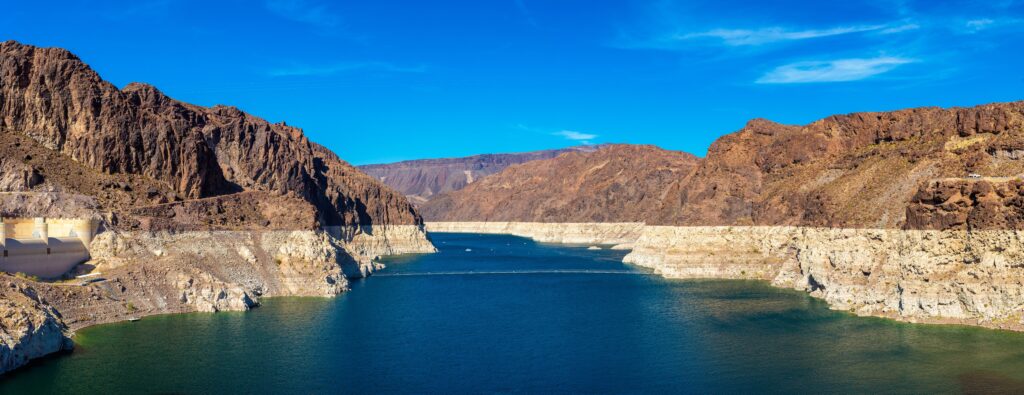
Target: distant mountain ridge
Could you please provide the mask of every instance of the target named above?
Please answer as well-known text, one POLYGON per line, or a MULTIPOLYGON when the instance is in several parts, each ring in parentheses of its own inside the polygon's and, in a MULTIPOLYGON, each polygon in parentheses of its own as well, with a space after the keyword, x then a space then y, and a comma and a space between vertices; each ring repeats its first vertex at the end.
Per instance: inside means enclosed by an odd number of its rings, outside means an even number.
POLYGON ((762 119, 753 119, 739 131, 717 138, 703 159, 678 160, 674 168, 657 147, 617 147, 590 153, 577 153, 510 167, 467 188, 438 196, 420 207, 427 221, 496 221, 579 222, 639 221, 654 225, 714 226, 729 225, 785 225, 848 228, 968 229, 1024 228, 1024 144, 1024 101, 957 108, 926 107, 884 112, 870 112, 831 116, 803 126, 785 125, 762 119))
POLYGON ((482 154, 468 157, 410 160, 386 164, 375 164, 358 166, 358 169, 370 175, 406 195, 414 204, 421 204, 437 195, 461 189, 485 177, 498 172, 511 165, 537 160, 549 159, 568 152, 589 152, 599 149, 602 145, 585 145, 560 149, 546 150, 518 153, 482 154))
POLYGON ((611 144, 590 152, 571 152, 549 159, 532 161, 511 166, 463 189, 437 196, 420 207, 425 219, 443 221, 515 221, 538 222, 631 222, 650 219, 649 215, 657 212, 663 197, 676 182, 690 174, 700 161, 689 153, 665 150, 651 145, 611 144))

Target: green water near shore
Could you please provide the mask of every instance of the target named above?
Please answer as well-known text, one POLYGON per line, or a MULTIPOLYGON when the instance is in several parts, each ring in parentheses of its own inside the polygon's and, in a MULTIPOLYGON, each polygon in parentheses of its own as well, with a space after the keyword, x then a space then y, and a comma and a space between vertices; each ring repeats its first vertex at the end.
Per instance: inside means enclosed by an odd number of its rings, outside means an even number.
POLYGON ((734 393, 738 392, 831 393, 1024 393, 1024 334, 960 326, 915 325, 830 311, 824 303, 799 292, 773 288, 762 282, 665 280, 621 263, 622 251, 588 250, 583 246, 546 245, 511 236, 434 234, 440 254, 391 258, 383 275, 354 283, 351 291, 336 298, 274 298, 246 313, 190 314, 148 317, 138 322, 103 325, 79 331, 74 353, 41 360, 0 380, 0 393, 450 393, 511 392, 576 393, 734 393))

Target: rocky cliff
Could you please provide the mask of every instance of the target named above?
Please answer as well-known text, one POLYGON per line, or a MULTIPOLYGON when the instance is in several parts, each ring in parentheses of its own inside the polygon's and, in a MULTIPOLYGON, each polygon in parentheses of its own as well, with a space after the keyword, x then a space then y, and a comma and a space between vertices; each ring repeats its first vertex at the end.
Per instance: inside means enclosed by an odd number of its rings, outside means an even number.
POLYGON ((654 269, 658 273, 670 278, 727 278, 768 280, 777 286, 803 290, 828 302, 832 308, 864 315, 879 316, 914 322, 957 323, 1024 331, 1024 288, 1020 281, 1024 268, 1024 234, 1017 230, 953 231, 880 229, 844 229, 801 227, 683 227, 647 226, 625 261, 654 269))
POLYGON ((1000 215, 1015 215, 1011 179, 1024 172, 1024 101, 963 108, 921 108, 887 112, 835 115, 804 126, 784 125, 761 119, 751 120, 743 129, 715 140, 703 160, 650 147, 615 146, 590 153, 576 153, 510 167, 464 189, 438 197, 423 206, 424 217, 435 221, 619 222, 636 221, 662 225, 781 225, 838 227, 935 229, 953 202, 937 211, 920 206, 943 204, 928 196, 935 182, 960 183, 965 189, 977 186, 966 176, 974 172, 984 177, 994 194, 972 204, 969 190, 957 194, 966 198, 962 203, 976 211, 977 226, 997 228, 1017 222, 1008 218, 991 224, 979 219, 995 211, 993 198, 1001 201, 1000 215))
POLYGON ((764 120, 752 120, 741 130, 717 140, 691 176, 676 183, 665 199, 655 223, 669 225, 790 225, 848 227, 900 228, 906 224, 906 209, 922 185, 940 178, 964 178, 970 173, 992 176, 1014 176, 1024 171, 1024 163, 1015 154, 1024 143, 1024 101, 963 108, 922 108, 888 112, 854 114, 834 116, 803 126, 787 126, 764 120))
MULTIPOLYGON (((56 48, 39 48, 8 41, 0 44, 0 130, 9 149, 23 154, 13 157, 23 164, 12 163, 5 166, 22 166, 41 175, 39 181, 87 195, 98 195, 105 208, 120 209, 143 202, 156 203, 213 197, 248 191, 295 196, 309 202, 320 225, 420 224, 420 218, 404 197, 347 164, 325 148, 309 141, 299 129, 282 124, 273 124, 232 107, 220 106, 205 108, 174 100, 149 85, 134 83, 120 89, 106 81, 69 51, 56 48), (126 198, 106 200, 97 192, 105 186, 78 173, 77 164, 107 177, 126 198), (45 162, 27 151, 31 149, 47 156, 45 162), (53 165, 55 161, 72 161, 76 164, 53 165)), ((7 180, 9 187, 32 188, 32 181, 15 184, 7 180)))
POLYGON ((71 331, 85 326, 154 314, 200 311, 246 310, 266 296, 332 296, 348 289, 348 279, 366 276, 382 266, 374 260, 381 255, 435 251, 422 228, 422 219, 404 196, 354 168, 323 147, 309 141, 298 128, 268 122, 226 105, 206 108, 174 100, 149 85, 134 83, 118 90, 67 50, 39 48, 10 41, 0 44, 0 216, 91 217, 99 221, 101 231, 88 247, 93 259, 77 268, 75 274, 92 271, 97 282, 83 285, 42 282, 26 277, 1 276, 0 308, 0 368, 0 373, 24 364, 27 360, 67 348, 71 331))
POLYGON ((61 320, 58 312, 39 297, 36 290, 20 281, 4 274, 0 274, 0 373, 22 366, 32 359, 60 351, 71 350, 73 344, 65 335, 66 326, 61 320))
POLYGON ((460 158, 412 160, 386 164, 363 165, 358 168, 404 194, 414 203, 421 204, 437 195, 461 189, 487 176, 498 172, 511 165, 537 160, 553 158, 567 152, 591 152, 601 146, 579 146, 562 149, 518 153, 498 154, 486 154, 460 158))
POLYGON ((570 152, 551 159, 534 161, 508 167, 500 173, 490 176, 463 189, 437 197, 421 207, 424 216, 432 221, 509 221, 532 222, 638 222, 651 220, 669 187, 689 174, 698 163, 698 159, 690 154, 665 150, 652 146, 612 144, 592 152, 570 152))

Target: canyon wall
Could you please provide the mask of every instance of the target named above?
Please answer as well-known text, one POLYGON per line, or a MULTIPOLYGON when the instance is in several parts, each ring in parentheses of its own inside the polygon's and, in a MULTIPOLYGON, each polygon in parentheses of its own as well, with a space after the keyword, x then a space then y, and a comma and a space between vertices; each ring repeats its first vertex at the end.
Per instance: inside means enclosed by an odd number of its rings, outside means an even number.
POLYGON ((0 308, 31 318, 1 328, 28 328, 21 332, 0 333, 0 373, 21 365, 29 359, 62 349, 51 344, 69 345, 67 338, 76 328, 153 314, 198 311, 245 310, 258 303, 261 296, 307 295, 330 296, 348 289, 348 278, 364 277, 380 267, 372 259, 382 255, 435 251, 422 228, 422 218, 404 196, 348 164, 326 148, 309 140, 299 128, 267 121, 230 106, 203 107, 175 100, 149 85, 135 82, 119 88, 106 81, 75 55, 61 48, 44 48, 8 41, 0 43, 0 216, 91 219, 98 223, 100 232, 88 246, 93 259, 64 275, 91 274, 93 283, 49 283, 0 273, 0 288, 24 289, 23 293, 0 293, 0 308), (37 347, 34 333, 44 329, 45 340, 37 347))
POLYGON ((1024 230, 924 230, 828 228, 782 226, 648 226, 640 224, 436 223, 427 222, 427 229, 432 232, 506 233, 545 241, 578 240, 581 232, 587 233, 586 244, 622 244, 633 248, 623 262, 650 268, 656 273, 667 278, 702 279, 752 279, 769 281, 775 286, 802 290, 829 303, 832 308, 867 316, 877 316, 912 322, 965 324, 1024 331, 1024 230))

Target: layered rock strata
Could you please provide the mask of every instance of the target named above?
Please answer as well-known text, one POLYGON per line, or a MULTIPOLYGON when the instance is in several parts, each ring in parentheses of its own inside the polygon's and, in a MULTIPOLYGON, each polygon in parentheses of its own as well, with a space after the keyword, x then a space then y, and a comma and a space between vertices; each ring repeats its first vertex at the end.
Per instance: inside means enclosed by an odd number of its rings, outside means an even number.
POLYGON ((1022 331, 1024 325, 1024 232, 1015 230, 958 230, 843 229, 781 226, 737 226, 705 227, 649 226, 638 224, 479 223, 428 223, 427 230, 433 232, 503 233, 532 238, 539 241, 591 244, 620 244, 633 248, 623 261, 648 268, 667 278, 702 279, 749 279, 769 281, 775 286, 802 290, 829 303, 832 308, 867 316, 878 316, 911 322, 964 324, 1022 331))
POLYGON ((842 229, 795 227, 683 227, 647 226, 624 262, 649 267, 668 278, 735 278, 768 280, 777 286, 803 290, 826 301, 835 309, 847 310, 860 315, 882 316, 910 322, 958 323, 1024 331, 1024 232, 1012 230, 957 231, 872 229, 842 229))

